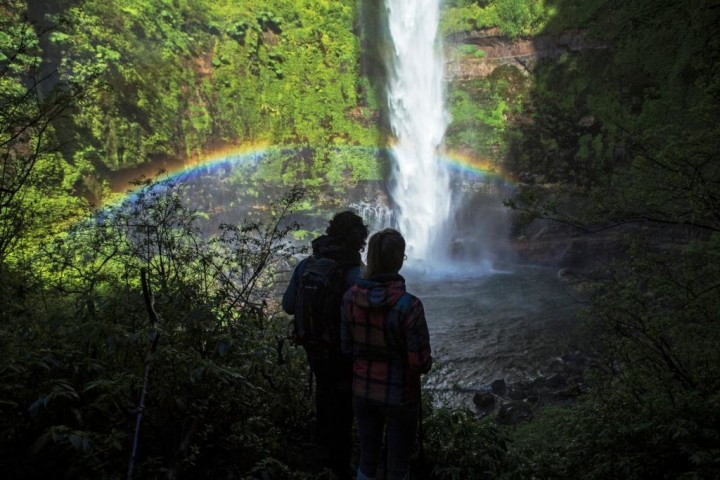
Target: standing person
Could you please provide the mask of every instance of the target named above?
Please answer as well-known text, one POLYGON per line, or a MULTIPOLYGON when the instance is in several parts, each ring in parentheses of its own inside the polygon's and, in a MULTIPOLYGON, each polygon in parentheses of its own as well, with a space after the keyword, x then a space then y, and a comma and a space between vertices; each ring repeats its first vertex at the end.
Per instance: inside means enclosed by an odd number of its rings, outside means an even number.
POLYGON ((335 215, 329 223, 325 234, 312 241, 312 255, 301 261, 295 269, 283 297, 282 306, 287 313, 294 314, 295 336, 306 351, 311 370, 316 380, 316 414, 318 439, 328 457, 327 465, 340 480, 350 479, 352 475, 350 460, 352 449, 352 360, 340 352, 340 308, 343 295, 361 275, 363 265, 360 254, 364 247, 369 232, 361 217, 350 211, 345 211, 335 215))
POLYGON ((393 229, 386 229, 373 235, 369 240, 366 273, 343 297, 341 335, 343 352, 353 357, 353 403, 361 449, 357 480, 372 480, 375 476, 385 428, 388 454, 387 478, 391 480, 409 479, 409 458, 413 448, 420 414, 420 375, 430 371, 432 361, 428 330, 422 303, 418 298, 406 291, 405 280, 399 273, 405 259, 405 240, 399 232, 393 229))

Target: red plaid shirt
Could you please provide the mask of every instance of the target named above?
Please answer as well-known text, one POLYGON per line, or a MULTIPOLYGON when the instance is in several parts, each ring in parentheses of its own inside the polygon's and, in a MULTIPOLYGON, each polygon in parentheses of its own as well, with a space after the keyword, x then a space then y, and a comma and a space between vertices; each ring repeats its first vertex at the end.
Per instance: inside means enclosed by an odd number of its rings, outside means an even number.
POLYGON ((343 353, 353 356, 353 395, 387 405, 402 405, 419 400, 420 384, 420 375, 429 371, 432 361, 428 330, 422 303, 418 298, 406 292, 404 279, 399 275, 383 275, 368 280, 360 279, 345 295, 343 301, 341 331, 343 353))

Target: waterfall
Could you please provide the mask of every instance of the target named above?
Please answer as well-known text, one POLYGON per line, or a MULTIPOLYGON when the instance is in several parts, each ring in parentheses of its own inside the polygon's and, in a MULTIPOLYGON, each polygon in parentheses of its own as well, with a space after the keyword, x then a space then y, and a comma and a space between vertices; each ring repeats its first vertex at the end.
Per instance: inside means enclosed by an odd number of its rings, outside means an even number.
POLYGON ((445 256, 446 250, 446 237, 451 200, 448 175, 439 164, 440 152, 449 117, 444 104, 445 95, 444 64, 438 33, 440 0, 385 0, 388 26, 393 48, 386 49, 385 60, 388 76, 387 92, 390 124, 396 140, 392 150, 394 160, 390 191, 395 208, 398 228, 406 238, 408 256, 415 261, 445 256))
POLYGON ((368 226, 371 232, 381 230, 396 223, 392 209, 381 203, 372 203, 364 201, 350 204, 350 209, 356 212, 362 218, 368 226))

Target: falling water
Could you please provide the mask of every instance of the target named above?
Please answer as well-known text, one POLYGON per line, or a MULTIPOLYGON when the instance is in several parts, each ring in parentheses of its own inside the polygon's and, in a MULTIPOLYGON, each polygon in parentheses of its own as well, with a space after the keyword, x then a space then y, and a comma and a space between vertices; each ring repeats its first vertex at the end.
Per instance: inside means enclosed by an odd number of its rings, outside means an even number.
POLYGON ((392 209, 381 203, 372 203, 364 201, 350 204, 350 209, 356 212, 362 218, 368 226, 371 232, 377 231, 383 229, 396 223, 392 209))
POLYGON ((450 118, 444 107, 445 90, 442 55, 438 37, 439 0, 386 0, 389 30, 393 45, 386 54, 386 66, 389 74, 387 88, 390 124, 397 141, 393 147, 394 165, 391 193, 396 209, 398 227, 406 238, 410 257, 421 260, 433 257, 444 256, 445 250, 442 240, 448 228, 447 222, 450 211, 451 198, 447 173, 439 164, 441 144, 450 118))

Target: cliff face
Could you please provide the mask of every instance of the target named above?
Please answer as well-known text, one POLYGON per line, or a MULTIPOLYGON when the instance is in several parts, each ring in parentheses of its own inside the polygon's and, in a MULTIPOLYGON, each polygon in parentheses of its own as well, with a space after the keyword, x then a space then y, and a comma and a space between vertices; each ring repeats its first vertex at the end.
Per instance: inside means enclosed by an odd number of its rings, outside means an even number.
MULTIPOLYGON (((446 74, 449 81, 461 89, 475 80, 494 80, 493 72, 500 67, 507 66, 515 67, 519 72, 529 77, 529 85, 534 84, 534 74, 539 60, 552 59, 593 49, 602 49, 606 47, 592 40, 582 30, 568 31, 560 34, 518 38, 511 38, 501 35, 498 29, 489 29, 455 36, 446 40, 447 56, 446 74)), ((523 225, 515 215, 511 215, 511 226, 509 235, 510 247, 518 262, 555 266, 582 272, 591 270, 598 262, 607 261, 619 254, 614 237, 616 232, 602 232, 592 235, 584 234, 578 230, 545 220, 536 220, 528 225, 523 225)), ((568 158, 574 158, 577 152, 576 137, 593 130, 596 126, 590 116, 586 116, 560 128, 573 139, 563 151, 568 158)), ((535 105, 525 105, 522 111, 508 112, 505 117, 506 126, 522 133, 535 122, 525 108, 534 109, 535 105)), ((512 163, 513 152, 507 152, 502 161, 512 163)), ((506 94, 523 95, 523 86, 506 94)), ((503 97, 510 104, 515 99, 503 97)))
POLYGON ((484 56, 480 58, 470 55, 459 56, 448 55, 449 60, 446 67, 447 76, 450 81, 463 81, 487 77, 500 65, 516 65, 521 71, 529 72, 536 61, 540 59, 557 57, 565 53, 576 52, 588 49, 600 49, 606 47, 590 40, 583 31, 568 31, 561 34, 519 38, 512 39, 506 36, 501 35, 497 28, 455 35, 447 40, 447 45, 450 50, 459 45, 473 45, 484 52, 484 56))

